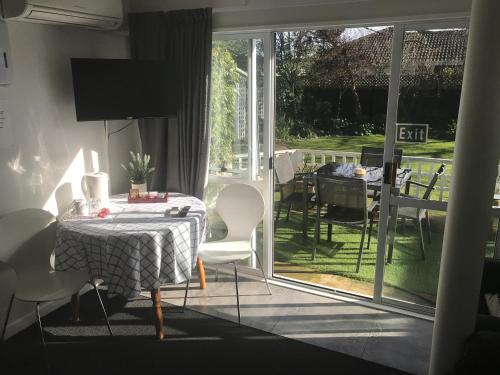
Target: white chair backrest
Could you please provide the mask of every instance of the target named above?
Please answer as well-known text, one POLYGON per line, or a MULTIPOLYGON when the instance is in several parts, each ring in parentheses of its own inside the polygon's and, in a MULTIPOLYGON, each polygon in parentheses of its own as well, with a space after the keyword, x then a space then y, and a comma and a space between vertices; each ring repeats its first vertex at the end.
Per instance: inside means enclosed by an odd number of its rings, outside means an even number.
POLYGON ((257 225, 262 220, 264 213, 264 201, 260 192, 255 188, 249 185, 243 184, 231 184, 224 188, 218 196, 216 204, 216 209, 228 228, 227 240, 240 241, 246 241, 250 240, 253 231, 257 225))
POLYGON ((54 249, 56 224, 54 216, 48 212, 40 209, 24 209, 7 214, 0 219, 0 260, 7 262, 17 273, 27 269, 51 270, 50 258, 54 249))
POLYGON ((275 159, 275 163, 274 167, 277 179, 279 184, 284 184, 292 180, 295 174, 291 158, 289 153, 279 153, 281 154, 276 154, 275 159))

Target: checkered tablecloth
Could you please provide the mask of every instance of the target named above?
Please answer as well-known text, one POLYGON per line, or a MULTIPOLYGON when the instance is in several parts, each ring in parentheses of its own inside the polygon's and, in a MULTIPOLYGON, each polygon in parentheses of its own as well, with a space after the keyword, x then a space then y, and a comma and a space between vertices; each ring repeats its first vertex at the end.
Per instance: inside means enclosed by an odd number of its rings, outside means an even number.
POLYGON ((206 208, 203 202, 196 198, 178 193, 169 193, 168 203, 127 204, 127 195, 112 196, 110 200, 110 214, 105 218, 63 216, 58 218, 57 237, 55 251, 55 266, 57 270, 85 270, 94 278, 104 280, 108 287, 108 295, 122 295, 129 298, 138 296, 142 289, 155 289, 166 283, 182 283, 191 277, 191 273, 196 264, 198 245, 205 239, 207 219, 206 208), (166 208, 191 206, 187 218, 176 217, 165 214, 166 208))

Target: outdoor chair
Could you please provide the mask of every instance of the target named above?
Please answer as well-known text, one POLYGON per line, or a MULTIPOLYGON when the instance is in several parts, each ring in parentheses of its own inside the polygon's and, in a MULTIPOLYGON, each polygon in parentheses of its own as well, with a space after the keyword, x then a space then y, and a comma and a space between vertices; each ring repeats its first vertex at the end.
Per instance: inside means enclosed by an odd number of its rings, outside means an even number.
MULTIPOLYGON (((407 207, 399 207, 397 215, 403 222, 403 227, 406 223, 406 220, 414 221, 418 226, 419 231, 421 255, 423 260, 425 260, 425 250, 424 237, 422 223, 425 219, 427 226, 427 232, 428 242, 431 243, 431 239, 430 222, 428 210, 423 208, 407 207)), ((440 176, 444 175, 446 164, 442 164, 433 175, 428 185, 416 181, 408 180, 406 183, 405 193, 400 196, 420 199, 419 198, 420 197, 410 195, 409 192, 412 185, 423 187, 425 190, 421 198, 423 200, 429 200, 432 192, 440 176)), ((369 247, 374 218, 378 210, 378 203, 372 212, 373 213, 370 219, 370 224, 368 243, 368 247, 369 247)))
MULTIPOLYGON (((286 207, 287 211, 286 220, 288 222, 291 209, 293 204, 304 205, 304 193, 303 189, 308 189, 308 184, 303 180, 303 176, 307 173, 295 173, 292 161, 288 153, 276 154, 274 167, 276 179, 276 184, 279 194, 279 198, 274 226, 274 231, 276 231, 282 207, 286 207), (301 189, 297 189, 300 185, 301 189)), ((314 193, 310 192, 307 192, 307 202, 303 209, 308 209, 308 206, 312 201, 314 193)))
MULTIPOLYGON (((360 164, 364 167, 383 167, 383 160, 384 148, 374 147, 362 146, 360 161, 360 164)), ((403 150, 401 149, 394 149, 394 161, 396 162, 397 168, 400 168, 402 160, 403 150)), ((367 195, 375 200, 381 199, 379 193, 375 191, 369 190, 367 195)))
MULTIPOLYGON (((217 241, 205 242, 201 244, 198 253, 198 257, 201 258, 204 264, 211 264, 216 266, 226 264, 233 264, 234 268, 237 304, 238 320, 238 324, 241 324, 240 311, 238 281, 238 276, 236 262, 246 259, 255 254, 255 256, 263 275, 269 294, 272 294, 264 271, 260 259, 256 250, 252 248, 251 236, 257 226, 262 219, 264 214, 264 201, 259 191, 255 188, 249 185, 243 184, 231 184, 224 188, 219 195, 216 202, 216 210, 227 226, 227 235, 223 240, 217 241)), ((183 309, 186 305, 190 281, 187 281, 183 309)))
MULTIPOLYGON (((364 146, 362 146, 360 161, 360 164, 365 167, 383 167, 383 160, 384 148, 364 146)), ((401 149, 394 149, 394 162, 396 162, 398 168, 400 168, 402 162, 403 150, 401 149)))
POLYGON ((359 272, 362 257, 364 241, 369 214, 367 204, 367 185, 365 180, 338 176, 316 174, 314 178, 315 182, 317 202, 316 209, 316 217, 314 241, 312 260, 316 259, 315 258, 320 236, 320 227, 321 223, 328 224, 328 239, 331 240, 331 235, 333 228, 333 224, 360 229, 361 231, 361 238, 356 266, 356 272, 359 272))

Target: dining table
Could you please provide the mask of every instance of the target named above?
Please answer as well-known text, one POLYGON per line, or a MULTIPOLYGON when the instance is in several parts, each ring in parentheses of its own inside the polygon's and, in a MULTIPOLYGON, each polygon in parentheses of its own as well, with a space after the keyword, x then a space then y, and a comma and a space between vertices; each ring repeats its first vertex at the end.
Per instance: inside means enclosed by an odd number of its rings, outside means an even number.
MULTIPOLYGON (((360 178, 366 180, 367 184, 367 190, 371 190, 376 194, 382 190, 383 178, 383 167, 361 166, 365 171, 364 176, 356 176, 355 171, 357 167, 354 163, 339 163, 331 162, 320 167, 315 171, 310 173, 300 174, 304 182, 303 191, 303 236, 304 240, 308 241, 308 201, 309 197, 308 192, 310 187, 314 185, 314 175, 319 174, 355 178, 360 178)), ((391 206, 389 214, 389 234, 387 263, 391 263, 394 245, 395 230, 397 222, 397 206, 391 206)), ((391 189, 391 194, 396 196, 400 194, 402 188, 406 186, 406 182, 411 178, 412 172, 410 168, 398 168, 396 172, 394 184, 391 189)))
MULTIPOLYGON (((201 281, 204 285, 204 275, 203 266, 197 255, 199 246, 205 239, 207 228, 207 212, 205 204, 195 197, 179 193, 168 193, 167 202, 151 203, 129 203, 127 194, 111 196, 105 215, 94 213, 85 216, 68 213, 57 218, 57 224, 55 252, 55 269, 60 270, 85 270, 93 280, 102 280, 107 287, 109 297, 120 295, 127 298, 138 297, 144 289, 150 291, 153 306, 157 339, 162 340, 164 336, 160 289, 161 285, 171 283, 176 284, 186 282, 190 279, 193 269, 198 265, 201 281), (190 206, 186 216, 177 215, 172 209, 190 206)), ((72 317, 77 321, 79 313, 78 294, 72 297, 72 317)))

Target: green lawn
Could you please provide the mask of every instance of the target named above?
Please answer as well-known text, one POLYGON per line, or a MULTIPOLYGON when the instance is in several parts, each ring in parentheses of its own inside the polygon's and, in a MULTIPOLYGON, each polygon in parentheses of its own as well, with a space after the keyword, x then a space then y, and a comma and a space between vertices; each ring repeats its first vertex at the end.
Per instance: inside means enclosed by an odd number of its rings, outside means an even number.
MULTIPOLYGON (((384 147, 384 135, 372 135, 370 136, 343 136, 296 139, 289 141, 283 143, 290 148, 298 148, 324 150, 346 151, 355 152, 361 152, 361 146, 384 147)), ((397 144, 397 148, 403 148, 403 155, 409 156, 413 156, 452 159, 454 148, 454 142, 445 140, 429 139, 428 144, 397 144)))
MULTIPOLYGON (((309 215, 309 239, 306 244, 302 237, 302 215, 300 211, 292 211, 289 222, 281 218, 274 237, 275 261, 285 262, 306 267, 318 273, 344 276, 349 278, 374 283, 377 242, 376 225, 369 249, 364 248, 360 271, 356 274, 356 264, 362 231, 339 226, 333 226, 332 242, 327 242, 327 225, 321 225, 321 238, 315 260, 311 259, 313 245, 314 221, 313 215, 309 215)), ((396 288, 425 299, 432 305, 437 289, 444 226, 443 217, 431 216, 433 228, 431 244, 425 242, 426 258, 422 261, 417 230, 413 225, 409 224, 404 228, 399 223, 393 254, 392 263, 385 266, 384 275, 384 284, 396 288)), ((488 244, 487 254, 493 254, 493 234, 488 244)))
MULTIPOLYGON (((314 225, 314 215, 312 210, 309 216, 309 241, 305 242, 302 237, 302 214, 300 210, 292 210, 289 222, 285 222, 283 214, 278 225, 274 238, 274 261, 301 266, 315 274, 337 275, 370 283, 374 282, 377 241, 376 225, 370 248, 364 250, 360 272, 355 272, 360 239, 360 231, 338 226, 334 226, 332 243, 326 240, 326 226, 322 226, 320 243, 315 261, 311 260, 314 225)), ((395 244, 392 263, 386 265, 384 272, 384 284, 425 299, 431 306, 437 289, 443 235, 445 212, 434 212, 430 213, 432 225, 432 244, 426 243, 426 259, 422 261, 419 245, 419 238, 416 228, 409 223, 404 230, 399 223, 395 244)), ((324 137, 305 139, 296 139, 285 143, 287 147, 292 148, 360 152, 363 145, 379 147, 383 147, 384 137, 380 135, 371 136, 352 136, 324 137)), ((426 145, 398 144, 397 147, 403 148, 403 155, 448 159, 453 159, 454 142, 431 139, 426 145)), ((214 236, 212 240, 224 237, 225 224, 216 215, 209 220, 214 236)), ((491 230, 487 251, 488 256, 493 253, 494 230, 491 230)), ((451 173, 451 164, 446 169, 448 177, 451 173)), ((434 192, 432 199, 438 199, 434 192)), ((409 165, 412 169, 417 170, 415 166, 409 165)), ((447 191, 443 200, 447 200, 447 191)), ((421 182, 426 182, 425 177, 421 182)), ((261 238, 261 232, 257 238, 261 238)))

